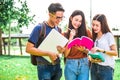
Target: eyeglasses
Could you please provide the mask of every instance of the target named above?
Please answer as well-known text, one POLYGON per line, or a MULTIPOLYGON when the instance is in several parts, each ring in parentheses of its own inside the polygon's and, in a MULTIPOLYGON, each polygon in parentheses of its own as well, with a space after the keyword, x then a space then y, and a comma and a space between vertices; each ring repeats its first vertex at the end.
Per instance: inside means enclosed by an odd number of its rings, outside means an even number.
POLYGON ((62 16, 62 17, 56 16, 57 21, 58 19, 62 19, 66 17, 62 16))
POLYGON ((62 19, 66 17, 64 16, 60 17, 55 15, 56 14, 52 14, 51 12, 51 16, 56 18, 58 20, 62 20, 62 19))

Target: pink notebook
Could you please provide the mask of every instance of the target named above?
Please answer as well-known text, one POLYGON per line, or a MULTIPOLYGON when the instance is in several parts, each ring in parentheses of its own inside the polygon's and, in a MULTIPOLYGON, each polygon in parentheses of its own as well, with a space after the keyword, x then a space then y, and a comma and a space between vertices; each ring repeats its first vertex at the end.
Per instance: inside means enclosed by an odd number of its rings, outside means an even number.
POLYGON ((90 50, 92 49, 90 48, 92 48, 94 44, 93 40, 88 37, 84 36, 80 37, 82 38, 76 38, 69 42, 68 44, 68 48, 72 48, 71 47, 76 45, 79 46, 83 46, 90 50))

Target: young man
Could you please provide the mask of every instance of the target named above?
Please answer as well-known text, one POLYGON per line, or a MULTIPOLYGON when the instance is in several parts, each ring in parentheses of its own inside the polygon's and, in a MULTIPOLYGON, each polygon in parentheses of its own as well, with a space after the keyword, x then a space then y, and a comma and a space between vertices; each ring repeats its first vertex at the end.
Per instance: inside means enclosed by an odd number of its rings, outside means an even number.
MULTIPOLYGON (((35 55, 39 57, 36 57, 37 63, 38 76, 39 80, 60 80, 60 79, 62 75, 62 70, 60 66, 60 62, 58 60, 58 63, 54 64, 54 65, 48 62, 45 62, 47 61, 43 58, 41 57, 44 56, 48 56, 51 60, 53 64, 54 62, 54 61, 59 59, 59 58, 58 54, 57 54, 53 52, 51 52, 47 50, 41 50, 37 48, 38 46, 38 44, 37 44, 40 37, 39 37, 40 35, 41 25, 37 25, 33 30, 31 34, 29 39, 28 40, 26 47, 26 52, 32 54, 30 55, 35 55)), ((58 26, 57 28, 58 25, 62 20, 64 16, 63 17, 64 11, 64 10, 61 4, 59 3, 51 3, 48 8, 49 13, 49 17, 47 21, 45 22, 46 28, 46 36, 48 35, 50 31, 54 28, 54 29, 58 30, 58 26)))

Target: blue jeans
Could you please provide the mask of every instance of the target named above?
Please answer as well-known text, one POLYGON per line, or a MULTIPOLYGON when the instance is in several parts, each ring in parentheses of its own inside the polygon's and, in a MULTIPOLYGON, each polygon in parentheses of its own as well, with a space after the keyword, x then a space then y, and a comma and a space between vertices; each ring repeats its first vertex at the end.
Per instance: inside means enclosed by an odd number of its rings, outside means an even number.
POLYGON ((60 79, 62 75, 62 70, 60 66, 60 64, 52 65, 48 65, 40 64, 42 65, 37 65, 38 75, 39 80, 60 80, 60 79))
POLYGON ((92 62, 91 69, 91 80, 113 80, 113 77, 114 69, 108 66, 104 66, 93 63, 92 62))
POLYGON ((66 59, 65 70, 64 74, 65 72, 65 80, 89 80, 89 63, 88 58, 83 58, 79 59, 66 59))

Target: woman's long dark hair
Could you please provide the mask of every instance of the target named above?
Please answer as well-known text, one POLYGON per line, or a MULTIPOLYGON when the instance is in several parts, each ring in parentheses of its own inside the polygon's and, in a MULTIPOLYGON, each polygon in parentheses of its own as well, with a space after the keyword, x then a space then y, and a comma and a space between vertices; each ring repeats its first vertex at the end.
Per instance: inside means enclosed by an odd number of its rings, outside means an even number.
MULTIPOLYGON (((93 19, 94 20, 96 20, 100 22, 101 26, 102 35, 103 34, 109 32, 111 32, 108 25, 106 17, 104 14, 98 14, 94 16, 93 19)), ((93 41, 95 41, 96 37, 97 37, 97 33, 94 32, 92 28, 93 41)))
MULTIPOLYGON (((83 36, 87 36, 86 26, 85 17, 83 12, 79 10, 75 10, 71 15, 69 18, 69 22, 68 27, 70 29, 74 29, 73 24, 72 26, 72 22, 70 18, 73 18, 74 16, 81 15, 82 17, 82 21, 80 27, 78 28, 78 32, 74 38, 83 36)), ((70 32, 70 30, 67 31, 65 36, 68 38, 69 38, 70 32)))

